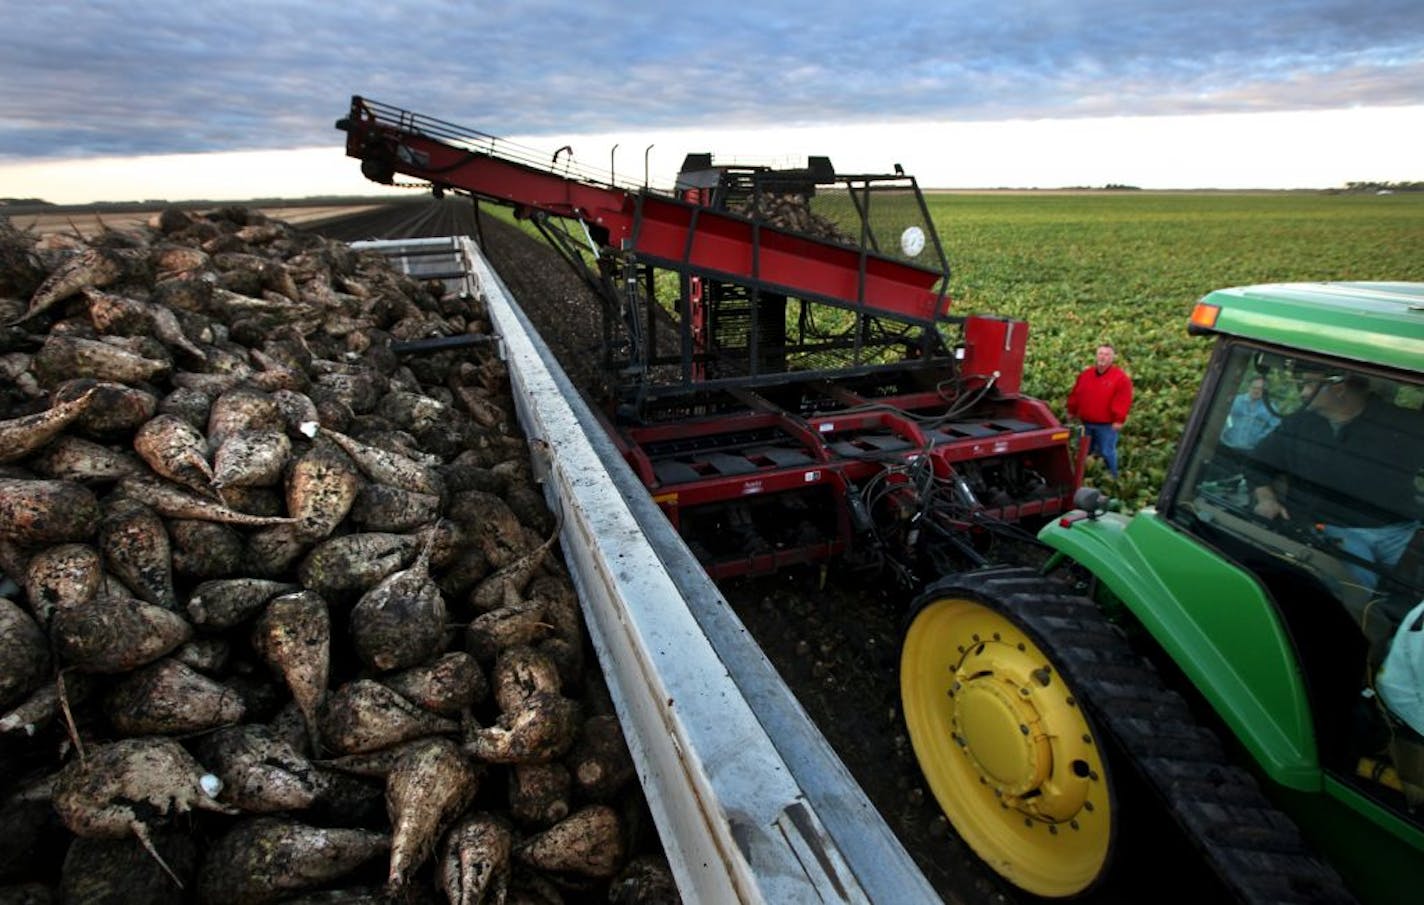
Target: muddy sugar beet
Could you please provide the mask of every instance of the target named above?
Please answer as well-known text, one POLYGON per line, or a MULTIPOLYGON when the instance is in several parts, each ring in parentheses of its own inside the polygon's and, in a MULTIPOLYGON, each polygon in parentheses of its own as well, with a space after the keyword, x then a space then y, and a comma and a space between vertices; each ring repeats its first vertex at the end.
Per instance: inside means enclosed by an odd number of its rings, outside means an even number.
MULTIPOLYGON (((22 890, 35 901, 274 902, 603 901, 649 871, 669 877, 557 548, 557 525, 534 482, 503 365, 489 344, 400 357, 391 342, 451 335, 488 323, 480 302, 442 298, 439 286, 397 273, 379 253, 361 252, 238 206, 201 213, 169 208, 143 228, 35 236, 0 218, 0 784, 0 813, 24 841, 0 847, 0 891, 22 890)), ((656 896, 619 901, 676 901, 670 879, 656 896)))

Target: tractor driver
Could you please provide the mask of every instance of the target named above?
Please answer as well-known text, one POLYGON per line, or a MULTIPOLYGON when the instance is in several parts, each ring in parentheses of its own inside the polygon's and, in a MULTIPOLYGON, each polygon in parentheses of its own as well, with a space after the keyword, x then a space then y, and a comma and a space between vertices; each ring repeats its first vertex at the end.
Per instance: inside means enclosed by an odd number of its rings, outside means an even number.
POLYGON ((1308 374, 1302 381, 1303 409, 1287 417, 1255 450, 1255 458, 1265 473, 1258 476, 1253 492, 1255 513, 1261 517, 1306 520, 1353 558, 1345 565, 1366 589, 1375 589, 1379 575, 1360 561, 1385 569, 1395 566, 1419 526, 1421 514, 1415 480, 1424 450, 1418 431, 1407 430, 1406 416, 1413 414, 1371 394, 1368 380, 1359 374, 1308 374))

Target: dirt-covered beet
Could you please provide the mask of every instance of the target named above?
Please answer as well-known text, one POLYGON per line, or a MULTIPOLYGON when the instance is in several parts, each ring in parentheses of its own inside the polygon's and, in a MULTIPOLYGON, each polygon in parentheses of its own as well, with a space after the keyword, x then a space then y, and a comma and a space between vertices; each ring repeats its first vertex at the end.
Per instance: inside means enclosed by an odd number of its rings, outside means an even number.
POLYGON ((572 879, 513 858, 514 849, 580 808, 601 803, 572 783, 539 809, 516 805, 519 767, 562 770, 589 717, 614 718, 514 409, 508 372, 491 345, 404 356, 393 343, 490 329, 481 303, 397 272, 385 258, 234 206, 204 213, 170 208, 147 224, 89 235, 39 236, 0 226, 0 392, 0 806, 8 828, 36 841, 0 849, 0 886, 31 901, 215 902, 436 900, 443 888, 467 902, 496 890, 516 898, 602 897, 632 853, 665 863, 636 782, 616 800, 626 830, 586 856, 612 868, 572 879), (510 646, 535 651, 546 675, 529 694, 491 697, 491 670, 510 646), (132 875, 80 876, 95 869, 132 875))

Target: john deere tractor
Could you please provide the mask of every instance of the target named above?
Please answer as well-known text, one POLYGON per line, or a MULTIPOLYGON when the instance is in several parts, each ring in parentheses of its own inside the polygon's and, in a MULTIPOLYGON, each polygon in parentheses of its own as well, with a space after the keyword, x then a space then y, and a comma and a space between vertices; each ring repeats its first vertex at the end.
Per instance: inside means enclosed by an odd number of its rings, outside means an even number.
POLYGON ((932 584, 917 602, 901 655, 904 718, 928 784, 958 833, 988 865, 1029 894, 1053 898, 1083 895, 1105 881, 1147 798, 1167 812, 1231 895, 1248 902, 1424 902, 1424 431, 1424 283, 1321 283, 1254 286, 1210 292, 1190 314, 1189 333, 1214 338, 1215 347, 1157 505, 1124 516, 1093 488, 1080 489, 1073 512, 1046 525, 1038 536, 1054 551, 1041 568, 997 567, 951 575, 932 584))

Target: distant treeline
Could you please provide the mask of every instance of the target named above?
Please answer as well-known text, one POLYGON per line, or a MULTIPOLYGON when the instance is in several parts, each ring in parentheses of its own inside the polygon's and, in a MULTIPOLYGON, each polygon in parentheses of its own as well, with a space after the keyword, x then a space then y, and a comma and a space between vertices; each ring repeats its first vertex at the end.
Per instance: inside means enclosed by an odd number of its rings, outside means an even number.
POLYGON ((1344 192, 1361 193, 1404 192, 1424 192, 1424 182, 1415 181, 1413 182, 1347 182, 1344 192))

